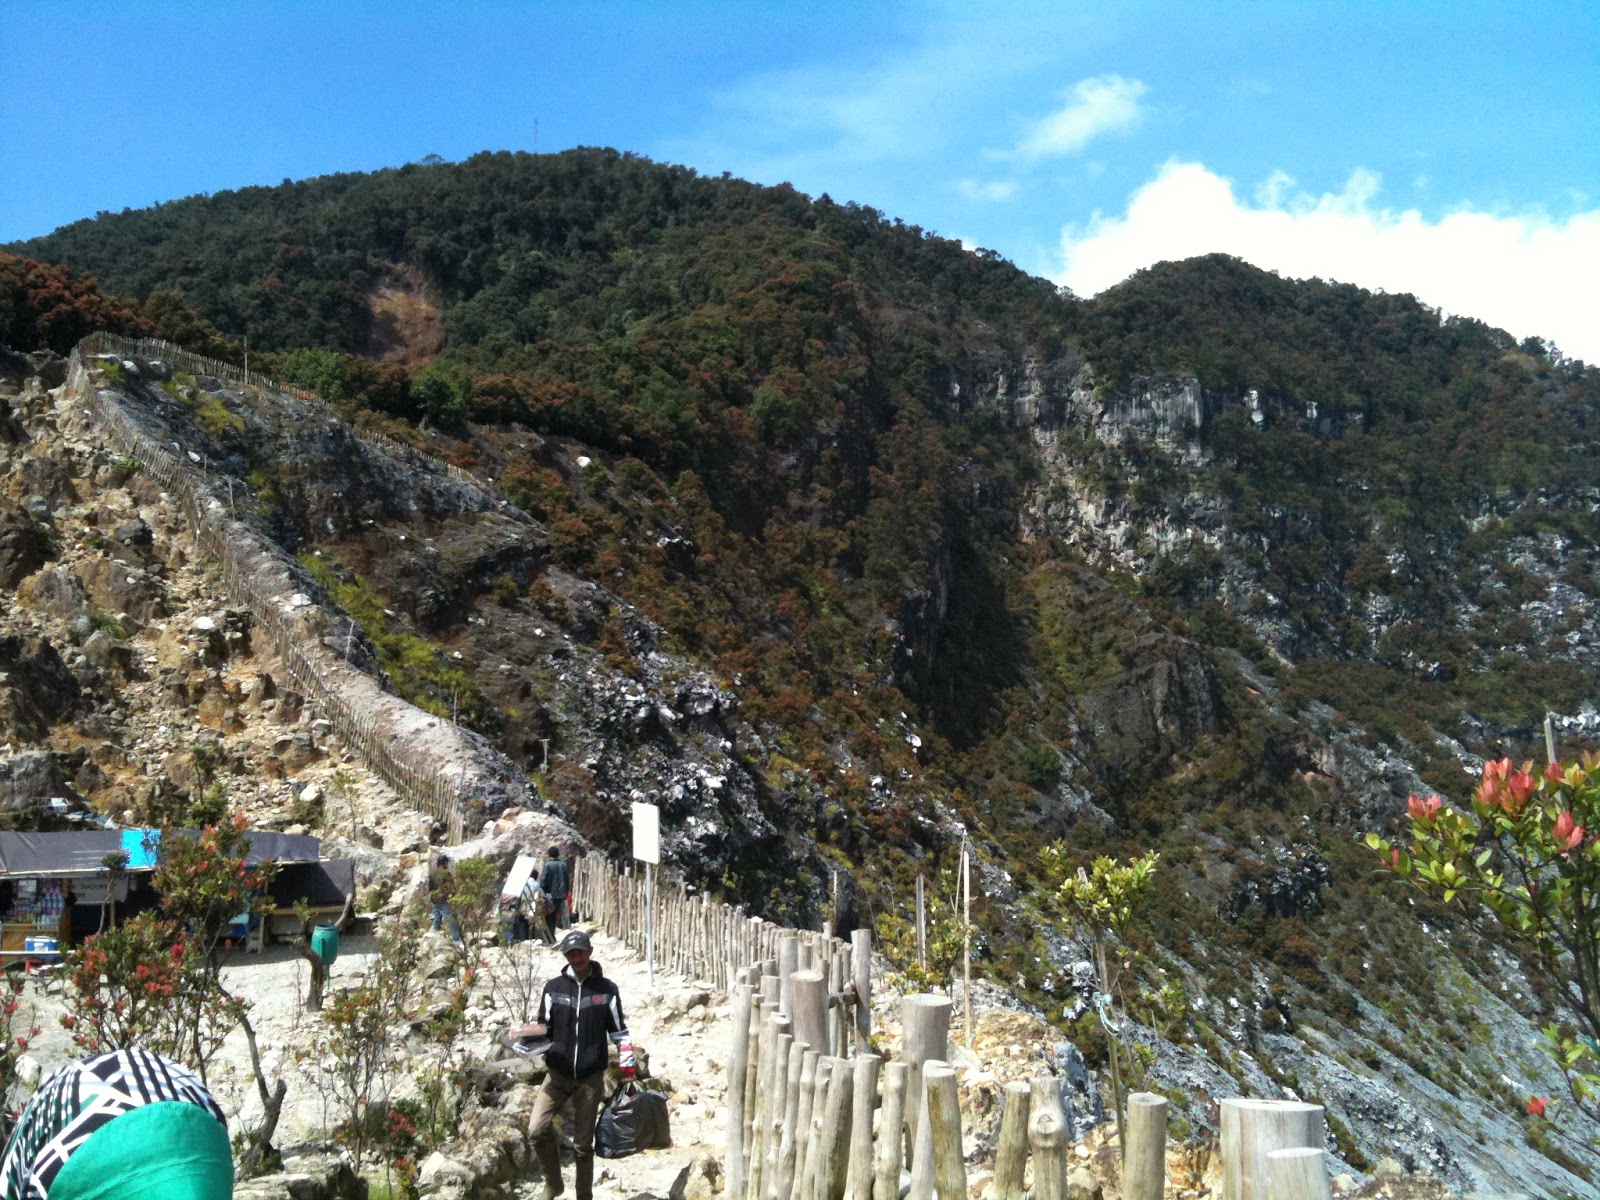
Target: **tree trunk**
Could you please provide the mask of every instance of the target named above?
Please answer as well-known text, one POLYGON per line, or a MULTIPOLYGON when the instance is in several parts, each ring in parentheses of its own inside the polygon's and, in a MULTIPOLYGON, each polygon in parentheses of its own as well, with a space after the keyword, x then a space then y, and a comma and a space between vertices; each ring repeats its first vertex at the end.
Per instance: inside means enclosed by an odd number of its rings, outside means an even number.
POLYGON ((307 941, 301 941, 297 946, 299 953, 310 963, 311 979, 305 1005, 306 1011, 321 1012, 323 1005, 323 994, 327 976, 327 968, 319 956, 311 948, 307 941))

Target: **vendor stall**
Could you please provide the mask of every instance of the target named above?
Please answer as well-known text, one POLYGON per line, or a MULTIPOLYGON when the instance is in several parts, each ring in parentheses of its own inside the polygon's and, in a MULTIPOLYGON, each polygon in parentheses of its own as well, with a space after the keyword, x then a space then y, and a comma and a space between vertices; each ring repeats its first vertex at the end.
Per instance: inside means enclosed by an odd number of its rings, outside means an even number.
MULTIPOLYGON (((49 961, 76 942, 102 928, 106 921, 125 917, 159 903, 150 885, 159 854, 160 830, 126 829, 35 833, 0 832, 0 965, 21 959, 49 961)), ((348 890, 338 895, 336 911, 343 911, 344 895, 353 892, 354 863, 336 877, 325 870, 342 864, 321 864, 319 838, 253 830, 246 858, 248 864, 275 863, 281 866, 273 891, 274 904, 292 907, 296 899, 310 899, 320 913, 333 905, 334 878, 349 878, 348 890)))

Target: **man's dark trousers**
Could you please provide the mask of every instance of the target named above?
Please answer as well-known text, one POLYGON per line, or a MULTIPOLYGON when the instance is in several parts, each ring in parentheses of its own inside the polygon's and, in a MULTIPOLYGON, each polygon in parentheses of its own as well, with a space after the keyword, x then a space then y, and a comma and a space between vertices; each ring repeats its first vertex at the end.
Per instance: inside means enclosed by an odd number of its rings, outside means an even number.
POLYGON ((575 1154, 575 1200, 592 1200, 595 1131, 599 1109, 603 1100, 604 1070, 575 1080, 550 1070, 536 1099, 529 1127, 529 1138, 544 1175, 547 1195, 561 1189, 560 1149, 552 1120, 570 1099, 573 1105, 573 1126, 571 1130, 575 1154))

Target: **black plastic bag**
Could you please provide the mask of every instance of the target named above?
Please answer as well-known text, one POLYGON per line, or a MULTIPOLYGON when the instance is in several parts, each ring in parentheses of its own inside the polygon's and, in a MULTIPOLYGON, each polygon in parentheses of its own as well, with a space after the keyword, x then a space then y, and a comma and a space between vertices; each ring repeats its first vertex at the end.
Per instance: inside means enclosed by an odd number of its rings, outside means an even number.
POLYGON ((619 1085, 604 1106, 596 1127, 596 1151, 602 1158, 620 1158, 643 1150, 669 1148, 671 1144, 667 1098, 662 1094, 642 1089, 632 1080, 619 1085))

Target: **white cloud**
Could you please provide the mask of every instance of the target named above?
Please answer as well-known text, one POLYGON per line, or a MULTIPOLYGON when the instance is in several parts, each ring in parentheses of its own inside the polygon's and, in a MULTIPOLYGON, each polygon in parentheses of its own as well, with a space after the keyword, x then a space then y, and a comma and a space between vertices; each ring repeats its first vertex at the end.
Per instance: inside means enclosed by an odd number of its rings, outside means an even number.
POLYGON ((1296 189, 1291 179, 1277 171, 1256 190, 1253 203, 1236 195, 1233 183, 1198 163, 1169 162, 1130 198, 1125 214, 1107 217, 1097 212, 1084 226, 1069 225, 1061 232, 1059 281, 1081 295, 1091 295, 1156 262, 1216 252, 1231 254, 1291 278, 1321 277, 1393 293, 1406 292, 1445 312, 1477 318, 1521 337, 1533 335, 1555 341, 1565 353, 1600 364, 1600 207, 1557 219, 1540 212, 1498 214, 1463 208, 1431 222, 1415 209, 1397 211, 1375 204, 1381 181, 1373 171, 1355 170, 1342 190, 1315 195, 1296 189))
POLYGON ((1063 106, 1032 124, 1019 140, 1014 153, 1027 160, 1076 154, 1101 134, 1129 129, 1137 123, 1142 113, 1140 101, 1148 89, 1143 82, 1124 78, 1114 73, 1082 79, 1062 94, 1063 106))
POLYGON ((1016 180, 1001 180, 981 181, 970 179, 960 179, 957 184, 958 189, 967 199, 990 201, 1004 201, 1013 198, 1018 190, 1016 180))

